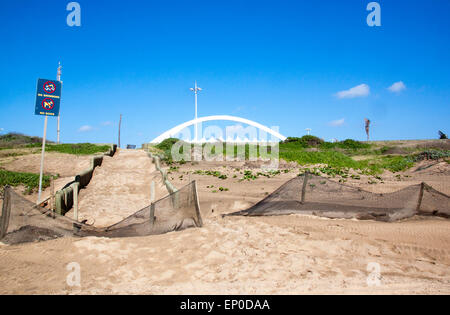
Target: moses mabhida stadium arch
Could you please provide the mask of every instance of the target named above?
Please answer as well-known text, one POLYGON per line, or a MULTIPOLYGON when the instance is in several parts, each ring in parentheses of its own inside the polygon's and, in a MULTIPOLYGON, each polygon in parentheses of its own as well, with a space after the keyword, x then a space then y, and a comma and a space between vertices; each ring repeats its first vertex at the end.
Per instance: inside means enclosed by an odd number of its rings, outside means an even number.
MULTIPOLYGON (((174 137, 186 128, 205 122, 212 121, 231 121, 249 125, 254 127, 282 141, 286 140, 286 137, 279 133, 279 132, 261 124, 251 120, 239 117, 226 115, 216 115, 212 116, 202 117, 188 121, 176 126, 169 130, 163 133, 159 136, 152 140, 151 143, 155 144, 163 141, 168 138, 174 137)), ((198 141, 198 139, 194 139, 194 141, 198 141)))

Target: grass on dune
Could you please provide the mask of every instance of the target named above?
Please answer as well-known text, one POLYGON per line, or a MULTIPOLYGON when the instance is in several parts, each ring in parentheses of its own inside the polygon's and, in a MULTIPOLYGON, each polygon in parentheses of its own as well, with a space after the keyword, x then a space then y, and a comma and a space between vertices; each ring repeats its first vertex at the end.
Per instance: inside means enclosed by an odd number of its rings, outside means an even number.
MULTIPOLYGON (((377 146, 372 144, 349 139, 339 142, 331 143, 314 136, 305 136, 301 138, 295 138, 291 137, 279 144, 279 157, 287 161, 294 161, 301 165, 325 164, 334 169, 338 172, 343 169, 350 169, 359 170, 363 173, 373 175, 379 174, 386 170, 393 172, 398 172, 403 171, 413 166, 415 162, 425 159, 438 159, 442 158, 447 159, 450 157, 450 151, 438 150, 432 150, 416 152, 411 151, 410 153, 402 155, 386 155, 385 153, 389 148, 385 146, 377 146), (359 160, 351 158, 355 156, 366 156, 367 158, 359 160)), ((172 145, 180 140, 174 138, 170 138, 155 146, 163 152, 164 158, 167 163, 172 163, 171 151, 172 145)), ((236 156, 237 151, 244 152, 246 160, 250 154, 250 147, 248 144, 244 145, 234 145, 232 152, 227 152, 227 147, 225 142, 223 145, 223 155, 232 156, 236 156)), ((261 146, 257 147, 257 155, 259 158, 262 152, 270 152, 270 147, 265 150, 261 150, 261 146)), ((193 148, 193 144, 188 145, 193 148)))
MULTIPOLYGON (((45 147, 46 152, 56 152, 77 155, 89 155, 93 154, 106 152, 110 149, 110 145, 99 145, 88 143, 79 143, 77 144, 49 144, 45 147)), ((40 148, 43 144, 30 144, 25 147, 30 148, 40 148)))
MULTIPOLYGON (((79 155, 88 155, 105 152, 110 149, 110 145, 100 145, 88 143, 62 144, 56 144, 51 141, 47 141, 46 146, 46 152, 55 152, 79 155)), ((42 145, 42 138, 29 136, 18 133, 8 133, 8 134, 0 136, 0 150, 30 149, 35 148, 39 150, 42 145)), ((5 155, 10 156, 16 156, 26 154, 27 150, 15 150, 18 152, 11 152, 5 155)))
MULTIPOLYGON (((15 187, 21 185, 25 186, 26 191, 24 192, 29 194, 39 187, 39 174, 30 173, 22 172, 14 172, 0 169, 0 186, 2 190, 5 185, 9 185, 15 187)), ((42 187, 45 188, 50 185, 50 176, 45 175, 43 176, 42 187)))

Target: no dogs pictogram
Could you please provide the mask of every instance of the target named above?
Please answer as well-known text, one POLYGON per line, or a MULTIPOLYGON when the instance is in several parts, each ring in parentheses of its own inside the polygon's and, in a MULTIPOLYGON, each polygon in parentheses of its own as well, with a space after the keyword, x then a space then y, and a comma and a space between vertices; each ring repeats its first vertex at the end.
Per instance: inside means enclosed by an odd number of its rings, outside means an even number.
POLYGON ((53 100, 49 98, 46 98, 42 100, 42 104, 41 104, 43 109, 48 110, 52 110, 55 104, 53 100))

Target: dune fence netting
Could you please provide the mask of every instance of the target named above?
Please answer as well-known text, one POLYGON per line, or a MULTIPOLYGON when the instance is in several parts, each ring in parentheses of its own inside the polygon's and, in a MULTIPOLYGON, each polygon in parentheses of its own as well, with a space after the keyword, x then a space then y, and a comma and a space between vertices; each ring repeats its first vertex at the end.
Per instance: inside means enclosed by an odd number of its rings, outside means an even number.
POLYGON ((99 228, 76 221, 64 216, 59 215, 48 209, 36 205, 15 192, 11 187, 5 187, 2 211, 0 221, 0 241, 6 244, 16 244, 48 240, 63 237, 82 237, 91 236, 115 238, 120 237, 128 237, 152 235, 176 231, 191 227, 199 227, 203 225, 199 207, 196 183, 194 181, 175 192, 157 201, 119 222, 106 228, 99 228))
POLYGON ((390 193, 372 193, 346 184, 338 183, 323 177, 311 174, 303 174, 291 180, 284 184, 274 192, 258 203, 246 210, 228 214, 232 215, 257 216, 267 216, 291 214, 307 214, 330 218, 354 218, 362 220, 374 220, 390 222, 418 215, 435 215, 450 218, 450 197, 434 189, 425 183, 409 186, 398 191, 390 193))

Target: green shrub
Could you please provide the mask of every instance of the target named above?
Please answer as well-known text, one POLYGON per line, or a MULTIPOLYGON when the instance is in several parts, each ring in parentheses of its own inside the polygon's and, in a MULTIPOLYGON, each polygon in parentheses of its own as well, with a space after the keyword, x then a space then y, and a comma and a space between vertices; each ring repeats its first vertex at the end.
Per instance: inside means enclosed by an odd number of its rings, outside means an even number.
POLYGON ((289 137, 282 143, 286 144, 291 143, 304 148, 315 147, 319 146, 324 143, 324 140, 312 135, 306 135, 300 138, 296 137, 289 137))
POLYGON ((398 172, 403 171, 413 166, 414 162, 408 157, 400 156, 387 156, 382 158, 379 164, 380 167, 391 171, 392 172, 398 172))
POLYGON ((155 146, 157 148, 163 151, 171 150, 172 146, 180 140, 176 138, 170 138, 163 140, 163 141, 155 146))
POLYGON ((29 136, 18 133, 9 133, 5 135, 0 135, 0 147, 9 147, 7 148, 21 147, 26 145, 29 144, 37 143, 37 144, 42 142, 42 138, 29 136))
POLYGON ((450 150, 428 150, 421 152, 410 157, 411 161, 416 162, 424 160, 435 160, 449 158, 450 156, 450 150))
POLYGON ((337 143, 338 147, 345 149, 354 149, 352 150, 361 149, 367 149, 371 147, 371 145, 367 143, 363 143, 355 140, 349 139, 347 139, 343 141, 337 143))
POLYGON ((348 150, 352 150, 367 149, 371 148, 371 145, 367 143, 363 143, 355 140, 350 139, 346 139, 346 140, 339 142, 332 143, 330 142, 325 142, 320 145, 320 148, 324 150, 329 149, 334 149, 338 148, 348 150))

